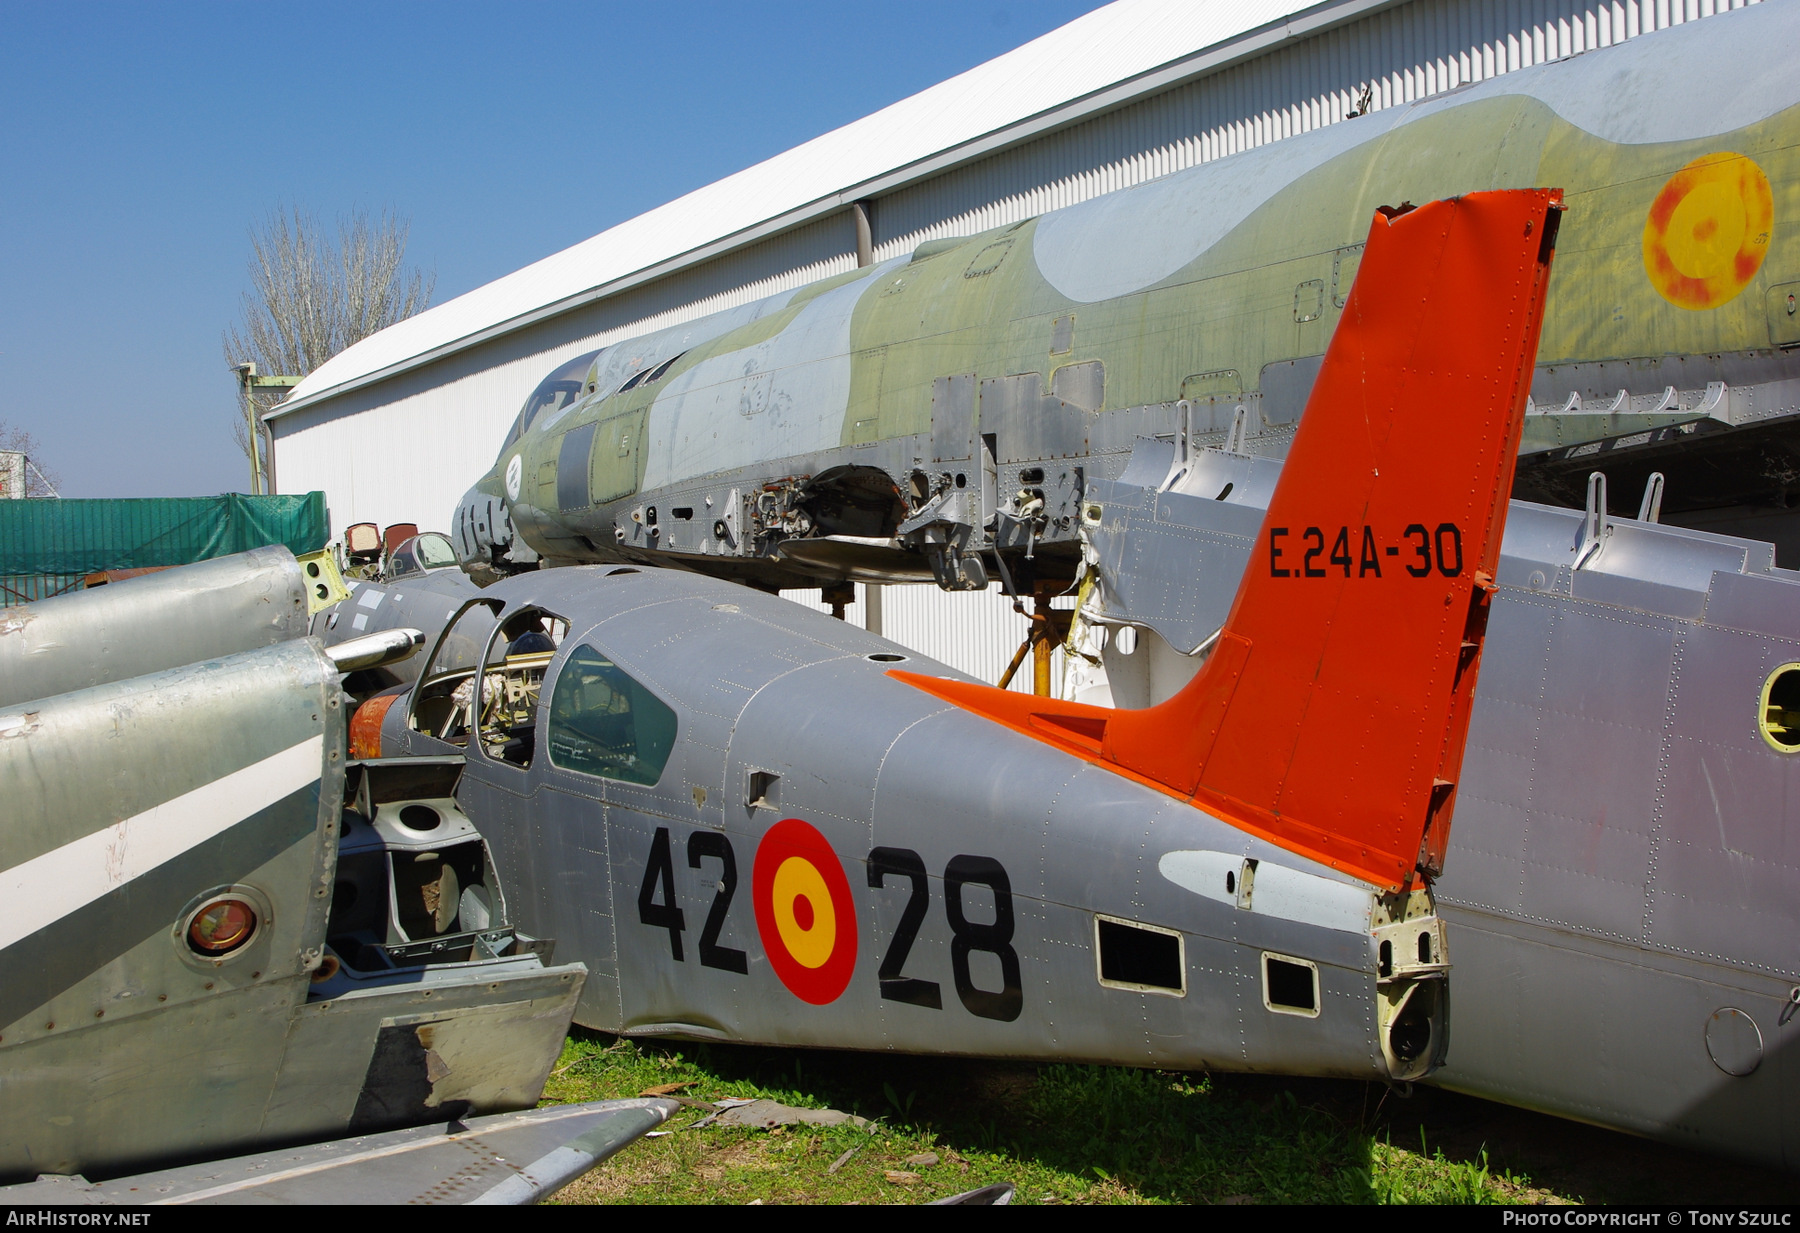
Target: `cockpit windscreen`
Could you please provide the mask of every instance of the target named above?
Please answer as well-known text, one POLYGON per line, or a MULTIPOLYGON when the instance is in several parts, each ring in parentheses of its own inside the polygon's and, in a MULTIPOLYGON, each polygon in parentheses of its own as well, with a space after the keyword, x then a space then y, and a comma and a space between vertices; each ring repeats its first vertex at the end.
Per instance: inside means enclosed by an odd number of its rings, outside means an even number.
POLYGON ((558 367, 536 387, 525 403, 505 444, 510 445, 529 430, 536 418, 546 410, 558 410, 572 403, 584 394, 583 384, 587 371, 598 352, 589 352, 568 361, 558 367))

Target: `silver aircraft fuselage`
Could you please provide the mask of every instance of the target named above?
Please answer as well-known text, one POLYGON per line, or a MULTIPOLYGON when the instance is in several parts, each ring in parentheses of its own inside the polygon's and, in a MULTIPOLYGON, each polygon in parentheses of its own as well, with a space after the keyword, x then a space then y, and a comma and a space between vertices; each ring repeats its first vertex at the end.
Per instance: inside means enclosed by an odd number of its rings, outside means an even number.
MULTIPOLYGON (((1457 967, 1454 1037, 1445 1068, 1432 1080, 1472 1094, 1790 1169, 1800 1166, 1800 1025, 1790 1017, 1800 975, 1800 731, 1786 726, 1787 691, 1800 688, 1800 572, 1776 568, 1769 544, 1514 501, 1503 549, 1449 855, 1437 889, 1457 967)), ((1122 706, 1145 706, 1169 694, 1195 671, 1194 651, 1220 623, 1238 578, 1256 558, 1253 539, 1279 464, 1207 449, 1178 462, 1179 443, 1144 441, 1123 480, 1090 486, 1097 583, 1087 613, 1096 629, 1137 631, 1129 656, 1114 632, 1088 643, 1105 667, 1083 679, 1122 706)))
POLYGON ((1000 728, 889 676, 892 668, 961 675, 839 620, 726 582, 675 571, 580 566, 498 582, 466 610, 480 629, 506 632, 540 618, 567 629, 544 667, 528 748, 446 732, 447 701, 461 681, 452 626, 412 695, 386 712, 382 754, 468 752, 459 799, 493 846, 516 919, 589 967, 576 1021, 634 1035, 1390 1079, 1423 1073, 1442 1038, 1442 949, 1431 917, 1408 920, 1402 969, 1378 973, 1384 910, 1373 886, 1236 830, 1181 801, 1000 728), (780 888, 759 878, 779 826, 813 833, 836 947, 785 961, 782 925, 768 923, 780 888), (567 702, 601 686, 577 680, 600 658, 637 685, 636 710, 595 721, 567 702), (667 708, 658 733, 637 721, 634 764, 588 760, 584 741, 624 742, 618 727, 654 704, 667 708), (1417 987, 1412 1015, 1395 1005, 1417 987), (1300 980, 1298 997, 1278 987, 1283 978, 1300 980))

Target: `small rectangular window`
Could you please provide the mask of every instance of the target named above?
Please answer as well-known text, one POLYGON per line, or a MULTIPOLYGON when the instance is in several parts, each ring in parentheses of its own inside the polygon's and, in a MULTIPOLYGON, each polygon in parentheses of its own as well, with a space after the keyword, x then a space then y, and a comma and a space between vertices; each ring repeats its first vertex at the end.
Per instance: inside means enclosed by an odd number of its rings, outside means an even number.
POLYGON ((1319 1012, 1318 966, 1311 961, 1265 952, 1262 956, 1264 1001, 1265 1008, 1274 1013, 1317 1017, 1319 1012))
POLYGON ((1095 919, 1097 973, 1100 984, 1107 987, 1177 996, 1185 996, 1185 964, 1183 935, 1178 931, 1097 915, 1095 919))

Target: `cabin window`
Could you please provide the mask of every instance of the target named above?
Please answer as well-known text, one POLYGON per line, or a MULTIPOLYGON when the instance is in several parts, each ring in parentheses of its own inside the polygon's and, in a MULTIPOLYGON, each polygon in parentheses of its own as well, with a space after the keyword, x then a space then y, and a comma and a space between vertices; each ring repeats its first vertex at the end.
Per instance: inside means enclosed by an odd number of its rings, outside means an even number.
POLYGON ((1103 986, 1135 991, 1181 996, 1185 994, 1184 941, 1181 932, 1105 916, 1095 916, 1095 930, 1098 980, 1103 986))
POLYGON ((1307 960, 1265 952, 1262 956, 1263 966, 1265 1008, 1274 1013, 1318 1017, 1320 1006, 1317 964, 1307 960))
POLYGON ((676 716, 668 706, 594 647, 584 644, 576 648, 562 668, 554 687, 547 732, 550 759, 557 767, 604 778, 645 785, 656 784, 671 754, 676 734, 676 716))
POLYGON ((559 365, 528 397, 509 434, 503 450, 529 431, 534 421, 546 411, 559 411, 590 392, 584 385, 586 375, 597 352, 590 352, 559 365))
POLYGON ((457 565, 457 557, 454 549, 447 538, 437 533, 425 533, 416 538, 414 544, 420 566, 428 571, 457 565))
POLYGON ((538 416, 548 410, 558 410, 569 405, 583 395, 582 381, 576 379, 551 382, 537 390, 521 413, 518 423, 518 430, 509 440, 507 444, 528 432, 538 416))
MULTIPOLYGON (((385 575, 389 583, 408 576, 457 565, 456 551, 446 537, 438 533, 426 532, 408 539, 395 549, 390 558, 385 575)), ((459 519, 467 516, 467 510, 459 511, 459 519)))

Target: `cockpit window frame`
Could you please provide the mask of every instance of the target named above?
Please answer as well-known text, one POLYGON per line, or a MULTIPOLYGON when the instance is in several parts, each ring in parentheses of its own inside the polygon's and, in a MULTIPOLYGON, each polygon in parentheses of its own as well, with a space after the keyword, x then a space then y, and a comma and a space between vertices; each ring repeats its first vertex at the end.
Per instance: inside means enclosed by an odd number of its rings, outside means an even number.
POLYGON ((475 662, 471 665, 440 670, 439 661, 448 640, 457 635, 465 618, 477 607, 489 608, 498 629, 505 612, 505 601, 492 597, 478 596, 463 602, 440 631, 411 692, 406 708, 406 722, 408 729, 440 742, 466 750, 468 745, 466 729, 460 745, 454 735, 439 735, 448 729, 443 724, 422 726, 419 713, 422 705, 437 701, 442 695, 442 689, 433 689, 449 678, 465 674, 472 676, 479 672, 491 634, 478 641, 475 662))
POLYGON ((421 532, 398 545, 392 554, 385 575, 389 582, 421 577, 438 570, 456 567, 458 563, 455 548, 448 536, 438 532, 421 532), (448 555, 435 558, 436 564, 427 564, 425 541, 439 541, 448 555))
POLYGON ((594 392, 588 377, 600 352, 596 350, 573 358, 559 365, 534 387, 515 419, 502 450, 509 448, 530 431, 533 424, 546 410, 567 408, 594 392))
MULTIPOLYGON (((542 685, 555 674, 555 664, 568 640, 572 623, 558 612, 538 604, 528 604, 501 614, 483 649, 474 685, 471 730, 473 737, 465 746, 484 762, 524 772, 536 761, 536 733, 541 725, 544 708, 541 697, 542 685), (489 692, 493 675, 508 678, 514 672, 527 673, 537 669, 535 686, 532 690, 531 717, 527 724, 513 726, 506 747, 512 749, 525 733, 522 760, 493 752, 488 743, 489 715, 496 701, 489 692), (552 635, 553 649, 528 655, 529 662, 515 663, 512 655, 503 655, 496 662, 495 653, 502 640, 510 644, 529 630, 518 629, 521 623, 533 617, 542 617, 553 627, 560 625, 560 632, 552 635)), ((512 699, 499 699, 502 705, 512 699)))

